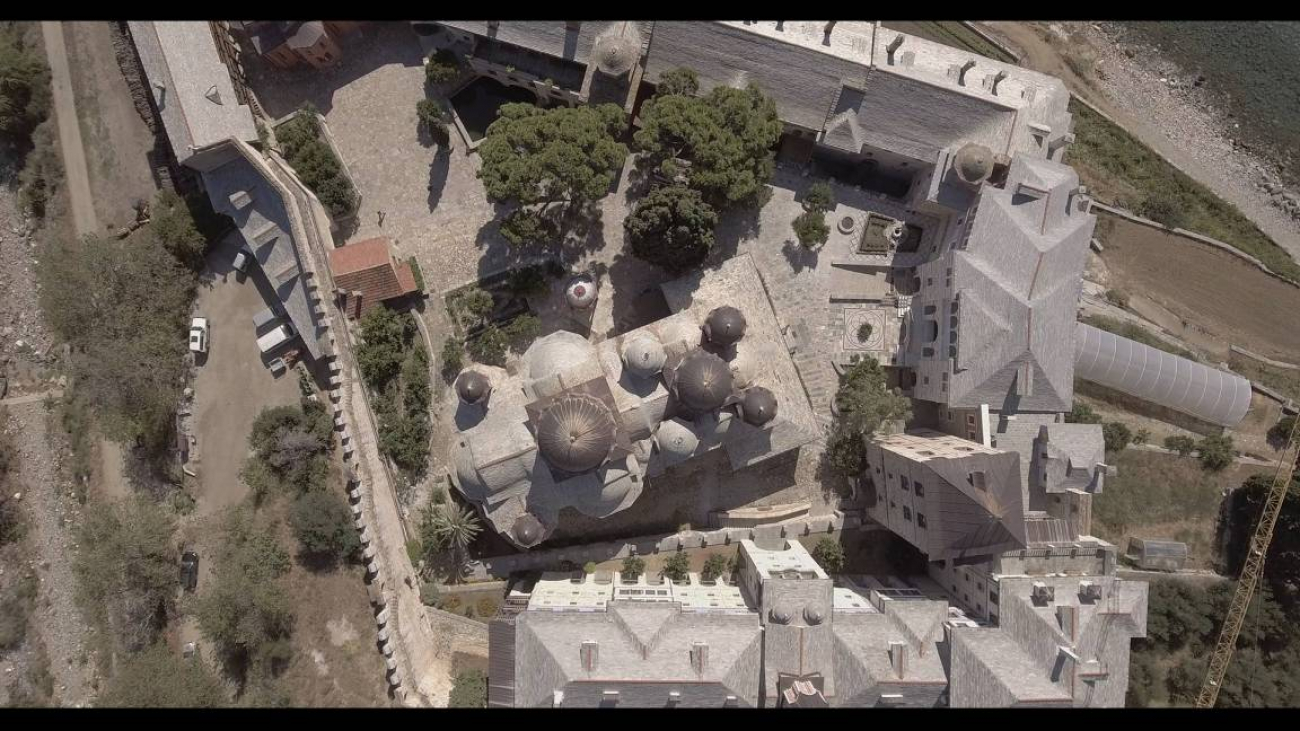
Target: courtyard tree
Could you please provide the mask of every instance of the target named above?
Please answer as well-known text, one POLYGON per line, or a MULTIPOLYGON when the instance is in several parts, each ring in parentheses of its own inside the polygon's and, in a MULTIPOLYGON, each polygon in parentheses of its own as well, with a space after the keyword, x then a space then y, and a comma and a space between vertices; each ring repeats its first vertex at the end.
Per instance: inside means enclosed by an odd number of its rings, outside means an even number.
POLYGON ((896 421, 909 419, 911 415, 910 401, 897 390, 888 387, 886 372, 873 357, 867 356, 852 363, 840 379, 840 385, 833 402, 836 415, 823 457, 832 470, 842 475, 852 477, 861 473, 865 460, 865 441, 879 429, 896 421))
POLYGON ((450 141, 448 126, 450 119, 450 114, 442 103, 432 98, 424 98, 417 102, 417 118, 420 125, 437 143, 445 145, 450 141))
POLYGON ((500 232, 505 239, 514 246, 540 246, 556 241, 559 236, 559 229, 555 222, 537 210, 526 208, 519 208, 504 216, 500 226, 500 232))
POLYGON ((844 569, 845 557, 842 545, 837 541, 829 537, 823 537, 816 545, 811 553, 812 557, 827 573, 832 575, 840 573, 844 569))
POLYGON ((454 503, 449 502, 439 505, 430 505, 425 508, 420 527, 421 542, 426 554, 426 559, 431 563, 441 560, 449 559, 453 568, 453 578, 459 577, 460 568, 464 563, 469 546, 481 531, 482 527, 474 513, 467 511, 454 503), (445 550, 450 556, 437 555, 445 550))
POLYGON ((660 76, 660 80, 656 87, 656 96, 678 95, 691 96, 695 95, 699 88, 698 75, 693 69, 685 67, 678 67, 665 72, 660 76))
POLYGON ((834 192, 829 183, 822 181, 811 185, 803 198, 802 205, 805 211, 824 213, 831 211, 836 205, 834 192))
POLYGON ((311 104, 305 104, 293 118, 279 125, 275 130, 276 136, 286 160, 305 185, 311 189, 334 218, 342 218, 350 215, 356 210, 357 198, 351 182, 344 173, 342 164, 322 135, 317 111, 311 104))
POLYGON ((355 553, 361 546, 350 511, 340 496, 331 490, 317 489, 305 493, 299 496, 291 509, 289 522, 299 542, 303 554, 315 558, 330 561, 345 559, 355 553))
POLYGON ((806 211, 793 220, 793 229, 800 244, 806 248, 815 248, 826 243, 829 237, 829 228, 825 220, 825 214, 820 211, 806 211))
POLYGON ((729 562, 726 556, 714 553, 710 555, 706 560, 702 568, 701 577, 704 581, 714 581, 725 574, 729 573, 729 562))
POLYGON ((674 94, 657 96, 645 103, 641 114, 642 128, 633 136, 646 164, 665 173, 674 171, 677 159, 687 162, 686 176, 690 186, 700 191, 711 204, 721 209, 744 203, 760 202, 775 171, 773 149, 783 132, 783 124, 778 117, 775 103, 753 84, 742 90, 720 85, 703 97, 674 94))
POLYGON ((673 581, 683 581, 687 579, 690 568, 690 560, 688 555, 683 552, 679 551, 673 553, 664 561, 662 570, 664 576, 673 581))
POLYGON ((545 109, 527 103, 508 103, 500 108, 497 120, 490 125, 478 152, 483 163, 477 175, 483 181, 489 199, 500 202, 513 202, 523 206, 538 206, 544 214, 552 204, 560 204, 564 213, 576 211, 607 194, 620 171, 627 154, 627 147, 616 139, 626 126, 626 115, 621 108, 613 104, 545 109))
POLYGON ((448 49, 439 49, 426 61, 426 82, 432 85, 440 85, 451 81, 458 77, 462 69, 462 63, 454 52, 448 49))
POLYGON ((414 333, 414 322, 408 317, 404 317, 385 305, 381 304, 368 310, 360 321, 361 342, 357 350, 357 360, 363 379, 369 387, 377 392, 383 392, 392 380, 399 374, 407 345, 414 333))
POLYGON ((672 273, 680 273, 699 266, 706 258, 714 242, 714 230, 717 224, 717 214, 698 191, 681 185, 675 185, 656 188, 638 202, 637 206, 624 222, 628 240, 635 255, 672 273))
POLYGON ((628 555, 624 560, 621 566, 621 570, 622 578, 627 579, 634 580, 642 574, 645 570, 645 563, 643 559, 638 556, 632 555, 628 555))

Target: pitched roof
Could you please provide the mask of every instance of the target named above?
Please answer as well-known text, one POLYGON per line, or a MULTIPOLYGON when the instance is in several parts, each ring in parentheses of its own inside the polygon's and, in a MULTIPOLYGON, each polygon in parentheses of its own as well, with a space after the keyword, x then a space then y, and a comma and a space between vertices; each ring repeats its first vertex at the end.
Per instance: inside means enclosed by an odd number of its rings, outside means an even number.
POLYGON ((406 262, 394 263, 388 238, 378 237, 336 248, 329 252, 330 267, 337 287, 348 292, 362 292, 359 311, 365 311, 379 302, 409 294, 417 290, 410 264, 406 262))

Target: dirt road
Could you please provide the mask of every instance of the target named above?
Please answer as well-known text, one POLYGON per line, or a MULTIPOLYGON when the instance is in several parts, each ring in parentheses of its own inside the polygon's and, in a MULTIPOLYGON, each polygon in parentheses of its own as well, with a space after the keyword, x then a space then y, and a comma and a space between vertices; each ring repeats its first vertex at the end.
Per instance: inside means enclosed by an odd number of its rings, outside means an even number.
POLYGON ((91 679, 94 667, 87 630, 75 603, 76 582, 73 572, 76 548, 74 534, 65 527, 79 523, 80 507, 71 493, 71 487, 59 474, 57 454, 47 439, 59 436, 48 429, 48 415, 42 402, 9 407, 10 435, 17 457, 16 483, 23 487, 24 496, 21 502, 29 528, 27 538, 40 560, 37 566, 40 610, 33 618, 31 628, 44 642, 54 680, 54 705, 79 708, 92 699, 91 679))
POLYGON ((42 21, 41 26, 51 73, 54 106, 65 172, 65 183, 70 195, 75 230, 78 236, 99 232, 99 226, 91 193, 88 169, 76 107, 62 21, 42 21))

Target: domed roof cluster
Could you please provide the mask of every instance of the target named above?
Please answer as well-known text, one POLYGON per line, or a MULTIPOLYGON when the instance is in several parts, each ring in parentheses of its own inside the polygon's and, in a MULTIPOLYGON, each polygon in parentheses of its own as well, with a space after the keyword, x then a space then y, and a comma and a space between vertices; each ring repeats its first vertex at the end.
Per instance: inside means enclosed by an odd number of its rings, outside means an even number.
POLYGON ((968 184, 977 185, 987 179, 992 172, 993 164, 993 156, 988 147, 974 143, 968 143, 958 150, 955 157, 954 168, 961 179, 968 184))
POLYGON ((747 325, 746 321, 742 313, 734 307, 725 305, 715 309, 709 313, 703 326, 704 333, 710 342, 722 346, 729 346, 739 341, 744 335, 747 325))
POLYGON ((608 408, 598 399, 578 393, 569 393, 555 401, 542 412, 538 420, 536 437, 539 450, 548 463, 554 467, 569 473, 582 473, 596 468, 604 462, 615 442, 616 422, 608 408))
POLYGON ((686 355, 676 367, 673 372, 671 388, 678 401, 688 409, 698 412, 714 411, 722 407, 733 391, 733 376, 729 365, 717 355, 698 348, 686 355))

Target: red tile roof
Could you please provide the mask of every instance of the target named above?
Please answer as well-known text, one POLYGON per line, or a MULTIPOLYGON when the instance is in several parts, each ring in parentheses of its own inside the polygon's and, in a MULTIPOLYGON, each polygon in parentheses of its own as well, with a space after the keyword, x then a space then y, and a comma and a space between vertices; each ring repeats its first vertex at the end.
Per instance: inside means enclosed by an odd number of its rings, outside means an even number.
POLYGON ((393 260, 389 238, 379 237, 351 244, 332 250, 329 254, 330 266, 337 288, 345 290, 348 301, 344 309, 353 317, 358 316, 379 302, 413 293, 417 288, 410 265, 406 262, 397 263, 393 260), (354 292, 361 292, 359 300, 353 296, 354 292))

